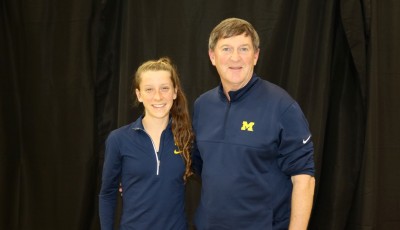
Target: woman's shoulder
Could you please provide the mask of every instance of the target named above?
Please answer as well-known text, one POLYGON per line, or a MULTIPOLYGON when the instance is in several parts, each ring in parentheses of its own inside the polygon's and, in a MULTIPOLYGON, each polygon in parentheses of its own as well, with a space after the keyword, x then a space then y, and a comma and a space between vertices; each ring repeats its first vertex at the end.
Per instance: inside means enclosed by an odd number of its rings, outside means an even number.
POLYGON ((130 136, 132 132, 133 132, 135 128, 135 123, 137 122, 132 122, 132 123, 124 125, 111 131, 108 136, 108 138, 120 138, 129 134, 130 136))

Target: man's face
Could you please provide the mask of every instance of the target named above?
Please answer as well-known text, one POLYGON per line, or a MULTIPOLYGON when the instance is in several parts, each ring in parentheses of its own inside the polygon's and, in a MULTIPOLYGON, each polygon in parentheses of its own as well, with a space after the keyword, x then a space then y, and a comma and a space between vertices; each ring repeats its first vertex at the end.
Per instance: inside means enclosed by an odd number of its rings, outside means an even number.
POLYGON ((215 50, 209 50, 209 56, 212 63, 216 68, 220 76, 223 87, 225 92, 234 91, 244 87, 250 80, 252 76, 254 68, 257 62, 259 54, 259 49, 255 50, 254 49, 250 36, 246 36, 243 34, 234 37, 219 39, 214 49, 215 50))

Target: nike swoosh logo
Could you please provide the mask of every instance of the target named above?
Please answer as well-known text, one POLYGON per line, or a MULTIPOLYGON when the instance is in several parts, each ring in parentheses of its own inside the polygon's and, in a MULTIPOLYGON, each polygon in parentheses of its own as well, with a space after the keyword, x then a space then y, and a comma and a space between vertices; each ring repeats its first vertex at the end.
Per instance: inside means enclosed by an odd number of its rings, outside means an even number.
POLYGON ((310 140, 311 136, 310 134, 307 139, 303 139, 303 144, 305 144, 310 140))
POLYGON ((174 150, 174 154, 178 154, 182 153, 182 151, 174 150))

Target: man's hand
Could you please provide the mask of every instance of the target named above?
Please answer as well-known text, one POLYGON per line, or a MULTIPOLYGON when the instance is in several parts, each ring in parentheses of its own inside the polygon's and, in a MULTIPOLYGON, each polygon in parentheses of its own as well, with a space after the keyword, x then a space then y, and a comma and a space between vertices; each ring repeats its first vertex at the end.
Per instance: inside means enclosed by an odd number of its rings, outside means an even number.
POLYGON ((118 191, 120 192, 120 195, 122 198, 123 194, 123 190, 122 185, 120 182, 119 185, 118 191))

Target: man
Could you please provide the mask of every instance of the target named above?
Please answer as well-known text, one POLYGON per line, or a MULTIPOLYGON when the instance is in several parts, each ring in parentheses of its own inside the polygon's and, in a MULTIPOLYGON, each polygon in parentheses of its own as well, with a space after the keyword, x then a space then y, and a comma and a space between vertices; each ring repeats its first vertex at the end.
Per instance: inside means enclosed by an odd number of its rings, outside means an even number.
POLYGON ((307 122, 298 104, 281 88, 258 77, 253 71, 259 57, 259 37, 252 25, 244 20, 230 17, 217 25, 210 34, 209 43, 209 55, 211 62, 217 69, 221 82, 219 86, 203 94, 196 100, 194 108, 193 124, 196 135, 196 149, 193 153, 193 169, 202 177, 202 188, 200 202, 194 220, 197 230, 272 229, 306 229, 311 211, 315 184, 314 175, 313 145, 307 122))

